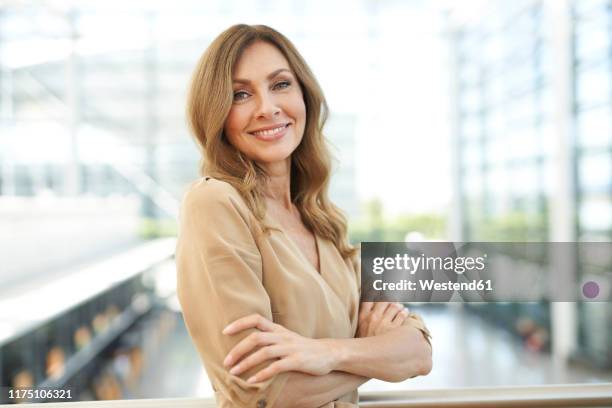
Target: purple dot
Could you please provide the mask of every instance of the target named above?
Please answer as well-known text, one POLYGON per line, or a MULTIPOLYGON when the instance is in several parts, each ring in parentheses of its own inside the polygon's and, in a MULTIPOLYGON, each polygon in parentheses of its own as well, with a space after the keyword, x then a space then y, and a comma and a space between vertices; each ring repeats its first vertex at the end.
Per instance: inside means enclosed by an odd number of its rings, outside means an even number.
POLYGON ((584 296, 591 299, 596 297, 599 293, 599 287, 597 283, 593 281, 587 281, 583 286, 582 291, 584 296))

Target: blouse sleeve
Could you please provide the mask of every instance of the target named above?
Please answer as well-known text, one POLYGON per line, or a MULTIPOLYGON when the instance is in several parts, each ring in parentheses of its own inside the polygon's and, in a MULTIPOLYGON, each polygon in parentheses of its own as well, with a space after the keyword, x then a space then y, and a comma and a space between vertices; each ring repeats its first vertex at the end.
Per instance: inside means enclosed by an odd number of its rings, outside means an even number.
POLYGON ((185 322, 191 337, 203 361, 213 386, 220 397, 228 401, 234 407, 272 407, 287 379, 288 373, 282 373, 264 382, 253 384, 248 384, 245 380, 271 363, 265 362, 238 376, 230 375, 228 370, 222 363, 228 352, 243 339, 257 329, 250 329, 232 336, 222 334, 222 330, 230 323, 239 318, 257 313, 272 321, 270 300, 262 282, 262 259, 253 235, 252 220, 247 207, 230 185, 216 180, 203 181, 191 188, 184 198, 181 211, 179 236, 176 250, 177 280, 177 291, 185 322))

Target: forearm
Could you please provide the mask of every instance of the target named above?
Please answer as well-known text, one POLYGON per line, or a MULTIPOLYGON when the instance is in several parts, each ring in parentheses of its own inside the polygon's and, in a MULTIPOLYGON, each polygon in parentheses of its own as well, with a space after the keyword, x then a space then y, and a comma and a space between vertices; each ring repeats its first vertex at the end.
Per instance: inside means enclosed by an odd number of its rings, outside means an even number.
POLYGON ((329 339, 335 358, 335 370, 342 371, 361 376, 393 382, 397 382, 419 375, 427 375, 431 369, 431 348, 425 339, 421 331, 410 325, 404 325, 377 336, 349 339, 329 339))
POLYGON ((316 376, 294 371, 290 375, 280 395, 276 401, 273 407, 285 407, 298 408, 305 407, 309 408, 314 407, 318 407, 334 400, 356 389, 362 384, 369 380, 369 378, 352 374, 346 372, 334 371, 326 375, 316 376))

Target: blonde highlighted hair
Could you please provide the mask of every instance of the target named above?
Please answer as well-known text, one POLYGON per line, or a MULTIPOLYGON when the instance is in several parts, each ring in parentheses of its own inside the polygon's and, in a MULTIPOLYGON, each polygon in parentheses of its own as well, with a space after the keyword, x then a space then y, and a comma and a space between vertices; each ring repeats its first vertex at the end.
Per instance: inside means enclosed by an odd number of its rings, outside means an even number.
POLYGON ((187 116, 189 124, 202 153, 201 173, 229 183, 238 190, 264 231, 268 231, 263 221, 266 209, 262 192, 267 179, 265 171, 255 162, 246 157, 228 141, 224 134, 224 125, 230 111, 233 99, 232 74, 235 66, 243 51, 252 44, 258 41, 266 42, 276 47, 287 60, 301 87, 306 108, 306 120, 303 139, 291 156, 291 197, 306 226, 320 236, 332 241, 345 260, 357 252, 349 243, 347 237, 347 222, 342 213, 327 197, 331 170, 331 156, 325 141, 322 131, 328 115, 328 108, 322 91, 310 69, 293 44, 283 35, 271 28, 263 25, 249 25, 239 24, 231 27, 219 35, 202 55, 195 69, 188 95, 187 116))

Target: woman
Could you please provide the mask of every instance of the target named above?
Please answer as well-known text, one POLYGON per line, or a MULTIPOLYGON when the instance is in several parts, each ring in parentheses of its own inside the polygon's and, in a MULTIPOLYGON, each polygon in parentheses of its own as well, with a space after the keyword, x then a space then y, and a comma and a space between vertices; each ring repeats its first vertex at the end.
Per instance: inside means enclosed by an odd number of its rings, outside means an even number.
POLYGON ((188 330, 205 365, 220 407, 349 407, 358 402, 357 387, 372 377, 393 382, 428 373, 431 368, 431 350, 425 327, 419 319, 394 303, 359 304, 359 273, 356 250, 348 244, 346 221, 327 196, 331 160, 321 132, 328 111, 323 95, 311 71, 293 45, 283 36, 267 26, 235 25, 218 36, 203 55, 195 70, 188 101, 188 118, 203 155, 203 178, 192 185, 184 198, 177 251, 178 293, 188 330))

